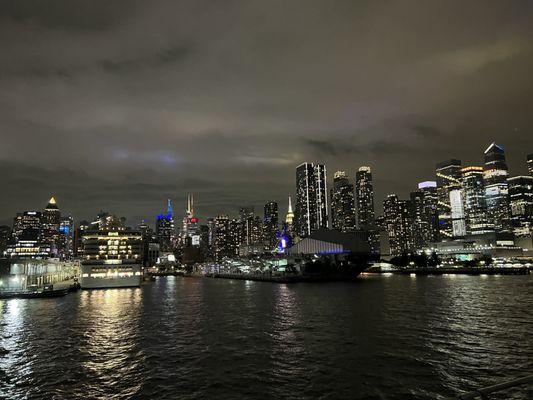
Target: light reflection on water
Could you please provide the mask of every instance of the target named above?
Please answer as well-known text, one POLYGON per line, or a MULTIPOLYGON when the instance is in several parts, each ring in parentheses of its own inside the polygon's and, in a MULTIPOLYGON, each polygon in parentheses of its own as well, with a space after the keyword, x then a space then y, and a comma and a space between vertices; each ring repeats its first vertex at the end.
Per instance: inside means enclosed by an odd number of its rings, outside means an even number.
POLYGON ((139 337, 141 289, 119 289, 84 291, 80 293, 79 322, 87 328, 83 336, 85 340, 79 350, 84 361, 80 365, 83 373, 87 378, 87 390, 95 390, 104 395, 101 387, 113 388, 122 395, 133 395, 141 388, 142 376, 142 364, 144 357, 143 349, 139 345, 139 337), (125 371, 129 372, 127 378, 123 377, 125 371))
MULTIPOLYGON (((520 375, 533 369, 533 277, 516 276, 480 277, 450 275, 439 277, 382 276, 366 274, 356 283, 306 284, 286 284, 172 277, 162 278, 141 288, 83 291, 57 299, 0 301, 0 396, 12 399, 158 398, 162 399, 247 398, 324 399, 440 398, 520 375)), ((524 398, 524 391, 498 398, 524 398)))

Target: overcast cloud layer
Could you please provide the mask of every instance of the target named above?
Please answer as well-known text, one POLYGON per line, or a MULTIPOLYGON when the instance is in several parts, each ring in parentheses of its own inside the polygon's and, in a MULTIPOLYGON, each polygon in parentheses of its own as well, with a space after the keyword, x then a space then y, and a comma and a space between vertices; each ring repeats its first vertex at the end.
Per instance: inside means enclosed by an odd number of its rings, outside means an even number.
POLYGON ((90 218, 103 208, 126 216, 132 225, 164 209, 167 196, 173 199, 180 214, 186 206, 186 193, 195 193, 198 211, 203 218, 250 204, 259 209, 269 200, 279 201, 284 212, 287 195, 294 193, 294 168, 303 161, 326 163, 330 177, 336 169, 346 170, 352 178, 360 165, 372 166, 378 203, 388 192, 406 196, 419 181, 432 179, 436 161, 458 157, 466 164, 481 164, 483 150, 493 139, 505 146, 512 175, 525 173, 525 155, 533 152, 533 1, 264 1, 0 0, 0 222, 8 223, 17 211, 44 207, 49 196, 56 195, 62 210, 79 218, 90 218))

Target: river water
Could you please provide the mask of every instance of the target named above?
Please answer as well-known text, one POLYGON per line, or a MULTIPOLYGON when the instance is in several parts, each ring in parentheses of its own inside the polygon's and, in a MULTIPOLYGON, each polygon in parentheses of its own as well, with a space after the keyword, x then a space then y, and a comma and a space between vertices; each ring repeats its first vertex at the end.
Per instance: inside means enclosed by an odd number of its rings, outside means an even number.
MULTIPOLYGON (((58 299, 0 300, 0 398, 13 399, 308 399, 429 399, 442 398, 533 372, 533 276, 456 276, 422 277, 376 275, 366 274, 354 283, 282 284, 214 279, 167 277, 139 288, 83 291, 58 299)), ((528 392, 521 388, 493 398, 528 399, 528 392)))

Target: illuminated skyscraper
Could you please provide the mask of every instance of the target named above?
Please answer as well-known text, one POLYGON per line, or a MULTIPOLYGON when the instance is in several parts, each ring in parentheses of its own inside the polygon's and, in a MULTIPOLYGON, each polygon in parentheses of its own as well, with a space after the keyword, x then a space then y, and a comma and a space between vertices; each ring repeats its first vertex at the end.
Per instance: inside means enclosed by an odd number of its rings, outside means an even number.
POLYGON ((329 228, 329 211, 328 198, 327 181, 327 177, 326 166, 321 164, 317 164, 314 166, 315 174, 316 195, 317 209, 317 222, 318 228, 329 228))
POLYGON ((361 166, 356 173, 356 182, 355 186, 357 210, 358 227, 364 230, 374 226, 375 220, 374 197, 372 178, 371 168, 367 166, 361 166))
POLYGON ((292 207, 291 195, 288 198, 288 208, 285 220, 285 223, 288 228, 289 231, 292 231, 294 220, 294 213, 292 207))
POLYGON ((533 154, 529 154, 527 157, 527 168, 530 176, 533 177, 533 154))
POLYGON ((70 259, 74 254, 74 221, 72 216, 67 216, 62 218, 60 222, 59 229, 59 256, 63 259, 70 259))
POLYGON ((483 176, 483 168, 476 166, 470 166, 461 169, 462 178, 462 184, 464 196, 464 206, 467 234, 472 235, 476 235, 486 233, 493 230, 493 226, 487 219, 487 210, 485 198, 485 190, 483 176))
POLYGON ((164 214, 159 214, 156 219, 156 236, 159 243, 161 252, 171 252, 174 250, 176 239, 176 232, 174 222, 174 217, 173 212, 172 203, 170 199, 168 199, 167 206, 167 212, 164 214))
POLYGON ((455 189, 461 189, 461 160, 451 159, 437 164, 436 169, 436 176, 438 200, 439 222, 439 240, 446 240, 454 237, 452 218, 452 207, 450 201, 450 192, 455 189))
POLYGON ((215 260, 219 261, 224 257, 234 257, 238 252, 239 230, 240 230, 238 221, 231 219, 226 215, 219 215, 213 219, 212 226, 213 254, 215 260))
POLYGON ((25 231, 31 230, 36 238, 39 242, 41 241, 42 219, 42 213, 38 211, 26 211, 22 213, 18 213, 13 222, 13 231, 12 229, 13 239, 15 242, 20 239, 20 238, 25 231))
POLYGON ((59 231, 61 219, 61 214, 54 197, 52 197, 44 210, 42 214, 42 243, 50 246, 54 255, 58 255, 58 252, 60 235, 59 231))
POLYGON ((6 248, 6 256, 9 258, 47 258, 51 256, 52 250, 51 245, 42 243, 42 213, 37 211, 26 211, 22 213, 18 213, 14 219, 12 232, 13 238, 12 243, 6 248))
POLYGON ((519 237, 528 236, 532 236, 533 222, 533 177, 529 176, 517 176, 508 179, 511 219, 511 223, 514 234, 519 237))
POLYGON ((278 202, 271 201, 266 203, 264 207, 264 217, 263 221, 264 225, 264 237, 269 249, 275 249, 277 242, 277 235, 279 226, 279 221, 278 202))
POLYGON ((399 200, 395 194, 391 194, 383 201, 384 213, 384 221, 389 241, 390 249, 392 255, 399 255, 411 252, 416 249, 413 238, 413 209, 411 201, 399 200))
POLYGON ((359 229, 367 233, 370 247, 373 252, 379 252, 379 232, 376 226, 375 219, 374 196, 371 167, 366 166, 361 166, 356 173, 355 188, 356 209, 357 219, 357 225, 359 229))
POLYGON ((264 224, 263 219, 255 215, 254 207, 242 207, 240 210, 240 216, 238 222, 238 230, 236 238, 236 244, 237 248, 242 245, 251 245, 263 243, 264 237, 264 224))
POLYGON ((438 220, 436 182, 432 181, 421 182, 418 186, 418 190, 411 193, 410 197, 412 209, 412 218, 413 228, 412 237, 414 248, 418 250, 426 247, 437 240, 438 236, 438 220))
POLYGON ((418 183, 418 191, 422 193, 423 208, 422 213, 422 217, 423 225, 421 234, 424 244, 427 245, 438 241, 439 233, 438 201, 437 184, 435 181, 426 181, 418 183))
POLYGON ((196 247, 200 246, 200 240, 198 220, 195 215, 194 206, 194 195, 188 195, 187 200, 187 205, 186 214, 183 219, 182 232, 182 243, 187 246, 191 245, 196 247))
POLYGON ((328 207, 327 194, 326 167, 320 164, 304 163, 296 168, 296 221, 296 232, 299 236, 304 237, 309 235, 313 232, 322 227, 328 227, 328 207))
POLYGON ((488 218, 489 223, 493 224, 496 231, 506 231, 510 230, 508 191, 507 177, 508 179, 508 169, 506 164, 504 148, 493 142, 484 152, 485 163, 484 170, 485 196, 488 218))
POLYGON ((466 228, 464 208, 463 201, 463 190, 459 188, 455 188, 450 191, 451 220, 452 222, 452 234, 454 238, 458 238, 466 236, 466 228))
POLYGON ((331 190, 331 208, 332 228, 344 232, 354 232, 356 228, 355 211, 354 186, 350 183, 347 175, 345 171, 337 171, 334 175, 333 187, 331 190))

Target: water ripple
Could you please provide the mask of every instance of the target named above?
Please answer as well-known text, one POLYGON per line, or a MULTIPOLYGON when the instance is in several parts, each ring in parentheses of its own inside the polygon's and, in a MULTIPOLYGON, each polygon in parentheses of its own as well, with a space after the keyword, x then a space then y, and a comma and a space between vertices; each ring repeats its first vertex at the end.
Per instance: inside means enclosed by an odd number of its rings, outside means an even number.
MULTIPOLYGON (((241 398, 266 399, 438 399, 533 371, 533 300, 530 295, 533 284, 533 277, 441 277, 367 276, 355 283, 278 285, 267 283, 168 277, 137 289, 83 291, 60 299, 0 301, 0 398, 19 399, 170 399, 241 398)), ((525 392, 518 389, 499 398, 525 399, 525 392)))

